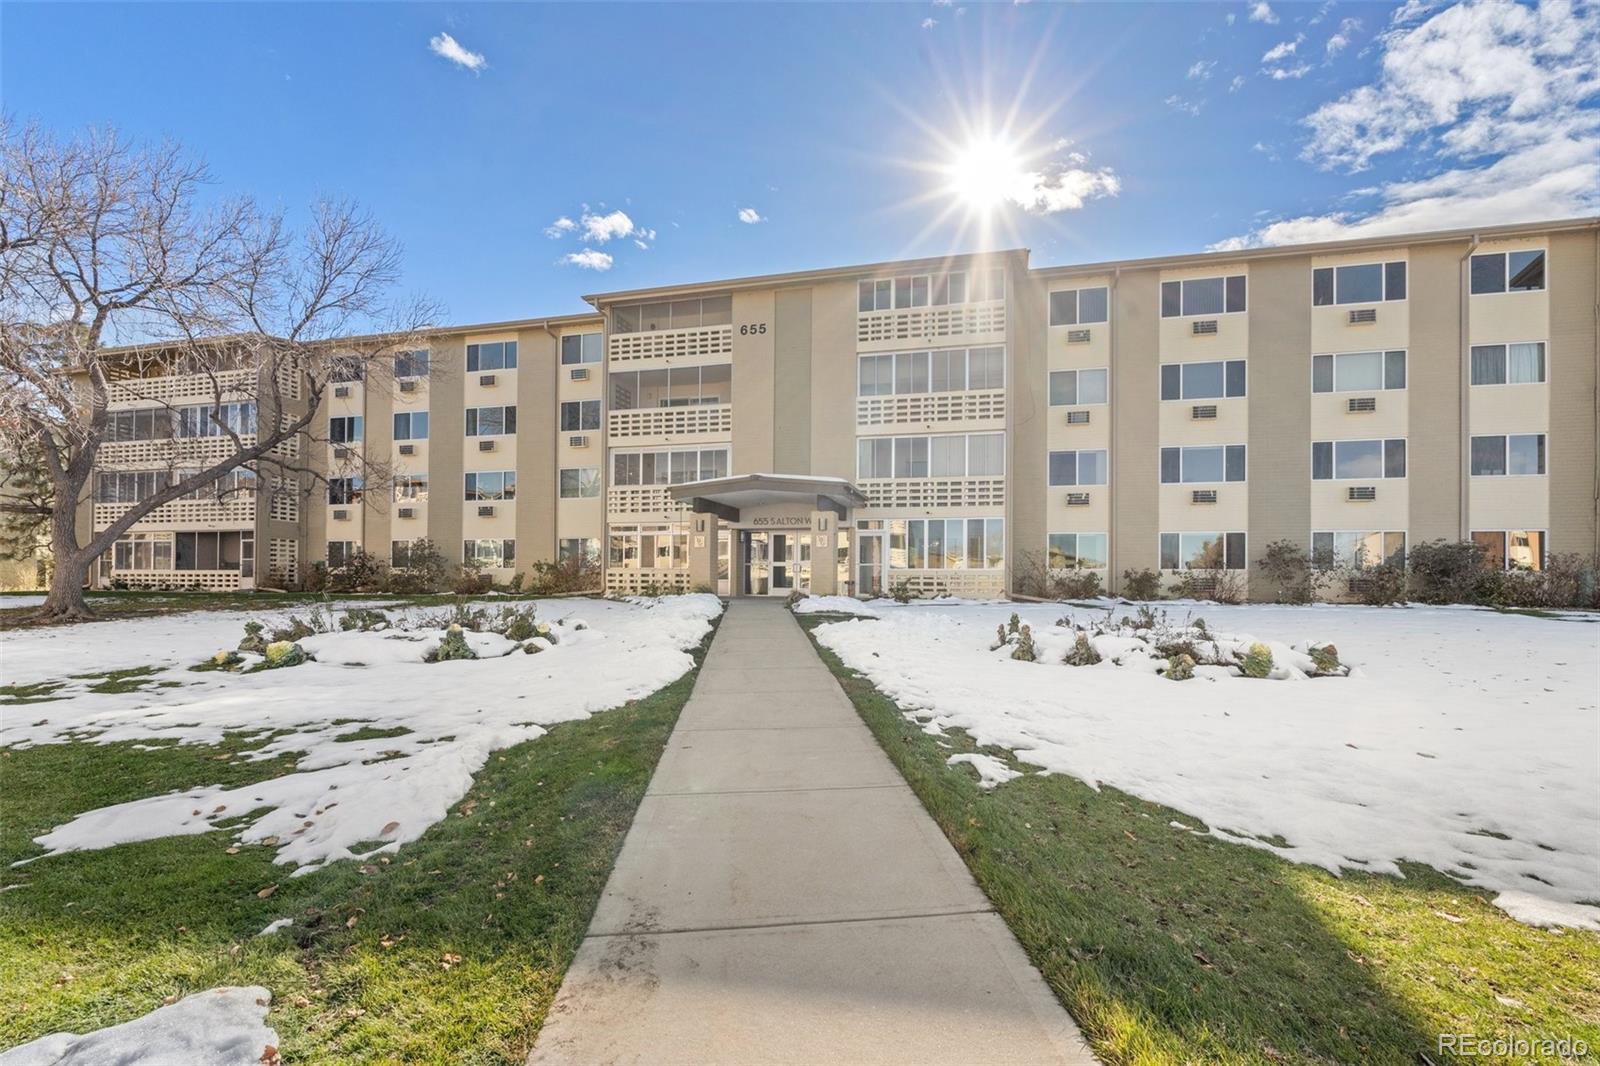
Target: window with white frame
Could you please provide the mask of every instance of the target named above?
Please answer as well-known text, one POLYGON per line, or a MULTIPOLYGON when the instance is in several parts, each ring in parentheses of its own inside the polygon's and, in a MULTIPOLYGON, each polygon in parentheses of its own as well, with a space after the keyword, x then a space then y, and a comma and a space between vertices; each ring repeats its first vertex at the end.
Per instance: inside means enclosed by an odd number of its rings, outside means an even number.
POLYGON ((1246 360, 1235 360, 1161 364, 1160 370, 1160 395, 1162 400, 1193 400, 1242 397, 1246 395, 1246 360))
POLYGON ((463 541, 463 560, 465 564, 486 568, 512 568, 515 564, 515 539, 480 538, 478 539, 467 539, 463 541))
POLYGON ((1480 548, 1486 563, 1499 569, 1541 571, 1547 563, 1546 532, 1541 530, 1478 530, 1471 533, 1472 542, 1480 548))
POLYGON ((1475 435, 1471 437, 1470 452, 1470 471, 1472 476, 1536 476, 1546 474, 1546 434, 1475 435))
MULTIPOLYGON (((208 483, 192 489, 178 498, 184 500, 208 500, 218 502, 248 496, 256 491, 258 484, 256 471, 239 466, 208 483)), ((198 472, 198 469, 179 469, 172 472, 172 482, 177 483, 198 472)))
POLYGON ((396 441, 423 440, 427 439, 429 434, 429 416, 427 411, 396 413, 393 417, 394 438, 396 441))
POLYGON ((884 522, 889 534, 887 564, 890 570, 912 569, 981 570, 1001 569, 1004 565, 1004 518, 939 519, 894 519, 884 522))
POLYGON ((1053 326, 1103 323, 1108 320, 1108 287, 1101 286, 1072 290, 1053 291, 1049 295, 1049 324, 1053 326))
POLYGON ((518 342, 514 341, 468 344, 466 348, 466 366, 467 372, 510 370, 517 368, 518 350, 518 342))
POLYGON ((622 525, 609 526, 608 545, 608 565, 614 568, 633 570, 644 569, 688 569, 688 533, 683 527, 665 524, 622 525))
POLYGON ((1051 371, 1049 375, 1049 405, 1054 406, 1078 406, 1108 403, 1108 368, 1093 368, 1088 369, 1051 371))
POLYGON ((336 416, 329 419, 329 440, 336 444, 358 444, 362 442, 364 419, 360 416, 336 416))
POLYGON ((889 278, 865 279, 858 282, 858 312, 863 313, 894 309, 960 304, 1005 299, 1005 277, 1003 268, 995 267, 980 270, 906 275, 889 278))
POLYGON ((731 325, 731 295, 714 296, 621 305, 611 308, 612 330, 616 333, 632 333, 731 325))
POLYGON ((130 533, 124 535, 114 544, 110 559, 114 571, 169 571, 174 569, 173 554, 174 544, 172 535, 167 533, 130 533))
POLYGON ((603 335, 598 332, 578 334, 566 334, 561 337, 560 361, 562 365, 597 364, 603 360, 603 335))
POLYGON ((429 377, 430 368, 430 351, 425 349, 398 352, 394 358, 394 374, 397 379, 429 377))
POLYGON ((105 471, 97 473, 94 498, 96 503, 139 503, 171 485, 172 479, 169 470, 151 471, 105 471))
POLYGON ((1049 452, 1049 486, 1062 487, 1106 485, 1108 476, 1108 454, 1106 450, 1086 450, 1062 450, 1049 452))
POLYGON ((426 502, 428 495, 428 475, 424 473, 408 473, 396 474, 393 485, 394 502, 426 502))
POLYGON ((1247 310, 1247 280, 1245 275, 1222 276, 1165 281, 1161 285, 1161 317, 1173 317, 1206 316, 1239 313, 1247 310))
POLYGON ((1163 532, 1159 534, 1160 569, 1169 571, 1194 569, 1213 570, 1219 569, 1242 570, 1247 567, 1246 536, 1245 532, 1208 531, 1204 532, 1163 532))
POLYGON ((1327 393, 1357 391, 1366 392, 1405 389, 1407 379, 1407 352, 1402 350, 1316 354, 1312 358, 1312 392, 1327 393))
MULTIPOLYGON (((608 375, 612 410, 622 410, 683 407, 731 403, 731 364, 712 364, 640 371, 617 371, 608 375)), ((585 401, 595 404, 594 416, 598 429, 598 401, 585 401)), ((563 405, 564 418, 567 405, 563 405)))
POLYGON ((1319 441, 1312 443, 1312 479, 1317 480, 1367 480, 1401 478, 1406 477, 1407 443, 1404 438, 1319 441))
POLYGON ((329 381, 339 383, 360 382, 364 380, 366 372, 366 361, 359 355, 346 354, 333 357, 330 361, 329 381))
POLYGON ((1407 264, 1403 260, 1316 268, 1313 271, 1313 305, 1318 306, 1386 302, 1406 299, 1407 290, 1407 264))
POLYGON ((329 505, 349 505, 361 502, 363 491, 363 478, 359 476, 350 477, 328 478, 327 483, 327 497, 329 505))
POLYGON ((1383 565, 1401 567, 1405 566, 1406 536, 1405 531, 1312 531, 1312 563, 1321 568, 1345 568, 1368 569, 1383 565))
POLYGON ((1246 444, 1233 445, 1166 447, 1160 449, 1160 479, 1162 484, 1170 484, 1242 482, 1246 480, 1246 444))
POLYGON ((727 477, 729 472, 729 450, 727 446, 651 451, 612 452, 613 468, 612 485, 617 486, 641 486, 679 484, 727 477))
POLYGON ((1004 387, 1005 363, 1003 346, 940 350, 862 355, 858 360, 858 395, 867 396, 961 391, 969 389, 998 389, 1004 387))
POLYGON ((575 559, 581 559, 592 565, 599 565, 599 548, 600 542, 598 538, 561 538, 558 542, 558 561, 564 562, 575 559))
POLYGON ((1005 473, 1004 433, 927 435, 925 436, 859 438, 858 443, 858 476, 864 479, 877 478, 911 479, 932 477, 1001 476, 1005 473))
MULTIPOLYGON (((465 414, 465 435, 469 437, 480 436, 513 435, 516 433, 516 421, 517 409, 515 405, 468 408, 465 414)), ((598 401, 588 401, 595 405, 595 428, 598 428, 598 401)), ((563 415, 568 404, 562 404, 563 415)))
POLYGON ((517 475, 515 471, 491 471, 469 472, 464 475, 464 499, 468 501, 509 501, 515 499, 517 475))
POLYGON ((600 469, 596 466, 582 468, 564 468, 559 471, 559 496, 564 499, 585 498, 595 498, 600 496, 601 484, 600 469))
MULTIPOLYGON (((107 413, 104 440, 108 442, 118 442, 159 439, 169 439, 175 435, 175 421, 172 410, 162 407, 112 411, 107 413)), ((179 414, 185 411, 199 410, 194 408, 179 408, 179 414)), ((180 436, 199 436, 199 433, 178 434, 180 436)))
POLYGON ((1475 386, 1542 383, 1546 380, 1545 344, 1540 342, 1476 345, 1471 347, 1471 384, 1475 386))
POLYGON ((1053 570, 1105 569, 1108 565, 1108 535, 1104 533, 1070 533, 1048 533, 1048 567, 1053 570))
POLYGON ((329 570, 341 570, 350 564, 355 554, 356 546, 353 541, 326 541, 326 562, 329 570))
POLYGON ((413 566, 426 562, 430 554, 427 549, 429 545, 425 537, 413 540, 391 540, 391 566, 396 569, 409 569, 413 566))
POLYGON ((1492 294, 1512 292, 1540 291, 1546 288, 1546 255, 1543 249, 1508 251, 1472 255, 1470 266, 1470 290, 1472 294, 1492 294))

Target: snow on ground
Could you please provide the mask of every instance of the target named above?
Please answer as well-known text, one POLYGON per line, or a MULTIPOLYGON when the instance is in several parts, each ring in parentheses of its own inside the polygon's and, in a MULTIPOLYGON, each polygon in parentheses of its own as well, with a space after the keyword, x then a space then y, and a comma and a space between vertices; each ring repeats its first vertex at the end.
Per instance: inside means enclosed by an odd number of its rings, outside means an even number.
POLYGON ((11 594, 0 594, 0 609, 9 609, 39 606, 43 604, 46 598, 44 594, 11 594))
MULTIPOLYGON (((1500 894, 1496 904, 1528 923, 1599 927, 1600 891, 1600 625, 1467 609, 1418 607, 1162 605, 1175 625, 1201 615, 1213 631, 1277 646, 1330 641, 1354 671, 1347 677, 1252 680, 1209 666, 1182 683, 1108 661, 1085 668, 1061 664, 1074 632, 1053 626, 1064 615, 1083 625, 1106 618, 1106 610, 1000 603, 897 604, 874 600, 875 618, 829 623, 816 629, 817 638, 932 730, 963 728, 980 744, 1010 748, 1021 761, 1097 784, 1107 784, 1204 820, 1213 833, 1337 872, 1344 867, 1398 875, 1397 859, 1424 863, 1500 894), (996 629, 1014 610, 1033 628, 1041 662, 1012 661, 1009 648, 991 651, 996 629)), ((1119 619, 1133 608, 1109 608, 1119 619)))
POLYGON ((277 1061, 278 1035, 264 1023, 272 995, 260 986, 219 987, 189 996, 126 1023, 86 1034, 54 1033, 0 1054, 0 1066, 91 1066, 114 1063, 118 1066, 171 1066, 182 1063, 204 1063, 208 1066, 252 1066, 277 1061))
MULTIPOLYGON (((691 669, 690 655, 722 608, 716 597, 702 595, 616 602, 590 599, 538 600, 537 619, 552 624, 557 642, 536 655, 493 633, 465 634, 481 658, 428 664, 420 660, 442 638, 442 631, 339 633, 306 637, 300 644, 322 661, 257 673, 193 672, 187 668, 239 642, 247 613, 202 612, 5 633, 0 679, 11 685, 150 664, 162 667, 141 692, 93 694, 81 680, 56 693, 70 699, 0 709, 0 746, 22 747, 68 740, 215 743, 229 733, 282 731, 250 754, 253 759, 300 752, 297 772, 239 788, 202 787, 87 811, 36 840, 52 854, 167 836, 209 833, 221 823, 237 824, 239 842, 276 845, 278 863, 299 864, 301 874, 332 860, 393 851, 441 819, 464 794, 491 752, 542 735, 549 724, 582 718, 656 691, 691 669), (339 740, 360 729, 411 731, 363 740, 339 740)), ((269 631, 295 610, 264 616, 269 631)))

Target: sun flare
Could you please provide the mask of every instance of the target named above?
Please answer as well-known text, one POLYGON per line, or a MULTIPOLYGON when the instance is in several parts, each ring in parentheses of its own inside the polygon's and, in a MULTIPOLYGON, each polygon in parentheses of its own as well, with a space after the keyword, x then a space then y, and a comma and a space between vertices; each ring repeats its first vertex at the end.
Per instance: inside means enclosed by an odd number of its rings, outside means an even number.
POLYGON ((1016 146, 1005 140, 990 136, 975 136, 959 148, 947 167, 950 192, 972 211, 987 213, 997 208, 1027 182, 1025 161, 1016 146))

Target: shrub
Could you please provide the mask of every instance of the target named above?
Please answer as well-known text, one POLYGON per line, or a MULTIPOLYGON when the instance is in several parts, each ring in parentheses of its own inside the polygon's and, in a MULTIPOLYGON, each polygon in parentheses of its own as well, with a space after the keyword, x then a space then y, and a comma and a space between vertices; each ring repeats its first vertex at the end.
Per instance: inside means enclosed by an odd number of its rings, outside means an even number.
POLYGON ((1312 602, 1325 586, 1329 578, 1328 571, 1319 568, 1299 545, 1289 540, 1279 540, 1268 543, 1256 566, 1275 587, 1277 603, 1303 604, 1312 602))
POLYGON ((1181 653, 1168 659, 1165 675, 1168 679, 1179 681, 1192 679, 1194 675, 1195 660, 1189 654, 1181 653))
POLYGON ((1309 650, 1309 654, 1317 673, 1330 673, 1337 672, 1341 665, 1336 647, 1331 644, 1312 645, 1309 650))
POLYGON ((890 594, 897 603, 905 604, 910 602, 915 596, 909 581, 903 579, 890 585, 890 594))
POLYGON ((1243 657, 1240 665, 1243 676, 1260 679, 1268 678, 1273 666, 1273 661, 1270 649, 1263 643, 1258 642, 1251 645, 1243 657))
POLYGON ((1010 616, 1007 625, 1007 633, 1011 635, 1016 635, 1019 631, 1021 627, 1021 621, 1018 613, 1014 612, 1010 616))
POLYGON ((481 595, 492 590, 492 577, 483 572, 479 565, 474 561, 456 567, 451 577, 451 590, 459 595, 481 595))
POLYGON ((1244 600, 1244 586, 1240 571, 1217 568, 1189 568, 1179 574, 1174 591, 1180 598, 1212 600, 1219 603, 1236 604, 1244 600))
POLYGON ((244 624, 245 636, 237 646, 238 650, 260 654, 264 652, 267 642, 263 636, 264 624, 258 621, 249 621, 244 624))
POLYGON ((1088 634, 1081 630, 1077 632, 1073 646, 1066 654, 1063 660, 1066 664, 1074 666, 1092 666, 1101 662, 1102 658, 1089 639, 1088 634))
POLYGON ((1407 580, 1404 568, 1388 564, 1382 564, 1352 573, 1349 580, 1350 591, 1365 605, 1382 606, 1405 601, 1407 580))
POLYGON ((1053 577, 1049 585, 1050 597, 1058 599, 1090 599, 1102 596, 1104 592, 1101 576, 1097 570, 1083 570, 1068 573, 1053 577))
POLYGON ((221 671, 233 671, 245 661, 243 656, 236 651, 224 649, 217 652, 211 657, 200 664, 190 667, 191 671, 198 672, 221 671))
POLYGON ((1037 654, 1030 626, 1022 625, 1017 633, 1017 644, 1011 655, 1012 660, 1031 662, 1036 661, 1037 654))
POLYGON ((305 591, 317 593, 323 592, 328 588, 329 580, 329 574, 325 563, 318 561, 310 564, 301 582, 301 588, 305 591))
POLYGON ((601 571, 598 563, 580 552, 554 562, 538 562, 533 565, 533 576, 529 586, 530 590, 547 596, 599 590, 601 583, 601 571))
POLYGON ((445 591, 451 586, 451 574, 450 567, 436 543, 429 538, 419 538, 409 544, 406 555, 406 566, 401 569, 392 569, 387 572, 384 591, 402 594, 436 593, 445 591))
POLYGON ((1477 543, 1436 540, 1411 546, 1408 554, 1409 590, 1412 597, 1422 602, 1432 604, 1485 602, 1479 598, 1486 593, 1493 594, 1485 585, 1497 581, 1486 564, 1484 549, 1477 543))
POLYGON ((340 631, 352 631, 357 630, 365 632, 389 626, 389 620, 382 611, 371 608, 357 608, 346 611, 340 621, 340 631))
POLYGON ((329 571, 327 587, 329 591, 338 592, 367 591, 381 591, 384 586, 388 569, 386 561, 362 548, 357 548, 342 567, 329 571))
POLYGON ((530 639, 538 633, 534 617, 536 608, 530 606, 518 608, 509 606, 501 609, 500 617, 491 625, 492 630, 510 639, 519 643, 530 639))
POLYGON ((280 640, 267 645, 264 654, 263 669, 272 669, 296 666, 308 661, 308 657, 299 644, 292 641, 280 640))
POLYGON ((463 629, 458 625, 451 625, 446 631, 445 636, 440 645, 428 658, 428 662, 439 662, 455 660, 476 659, 477 655, 466 642, 463 629))
POLYGON ((1132 600, 1153 600, 1161 598, 1161 581, 1158 573, 1148 568, 1137 570, 1124 570, 1122 577, 1123 581, 1123 595, 1132 600))

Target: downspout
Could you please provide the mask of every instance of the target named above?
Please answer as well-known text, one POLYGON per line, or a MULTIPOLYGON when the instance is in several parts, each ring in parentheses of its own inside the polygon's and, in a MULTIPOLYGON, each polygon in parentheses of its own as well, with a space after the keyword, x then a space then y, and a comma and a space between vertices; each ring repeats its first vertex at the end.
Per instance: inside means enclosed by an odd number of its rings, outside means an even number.
MULTIPOLYGON (((1111 456, 1117 457, 1121 454, 1117 446, 1117 429, 1119 418, 1120 399, 1115 393, 1115 383, 1117 376, 1113 371, 1118 361, 1117 340, 1117 325, 1119 310, 1117 296, 1121 267, 1115 267, 1111 278, 1108 321, 1108 380, 1113 383, 1108 412, 1108 451, 1111 456)), ((1120 592, 1120 581, 1116 564, 1119 554, 1115 503, 1118 490, 1118 479, 1114 474, 1108 478, 1107 495, 1107 593, 1120 592)))
POLYGON ((1459 299, 1458 326, 1460 338, 1458 396, 1458 523, 1457 540, 1464 541, 1469 540, 1470 504, 1470 340, 1470 258, 1481 243, 1479 234, 1473 233, 1468 248, 1459 261, 1459 299))

